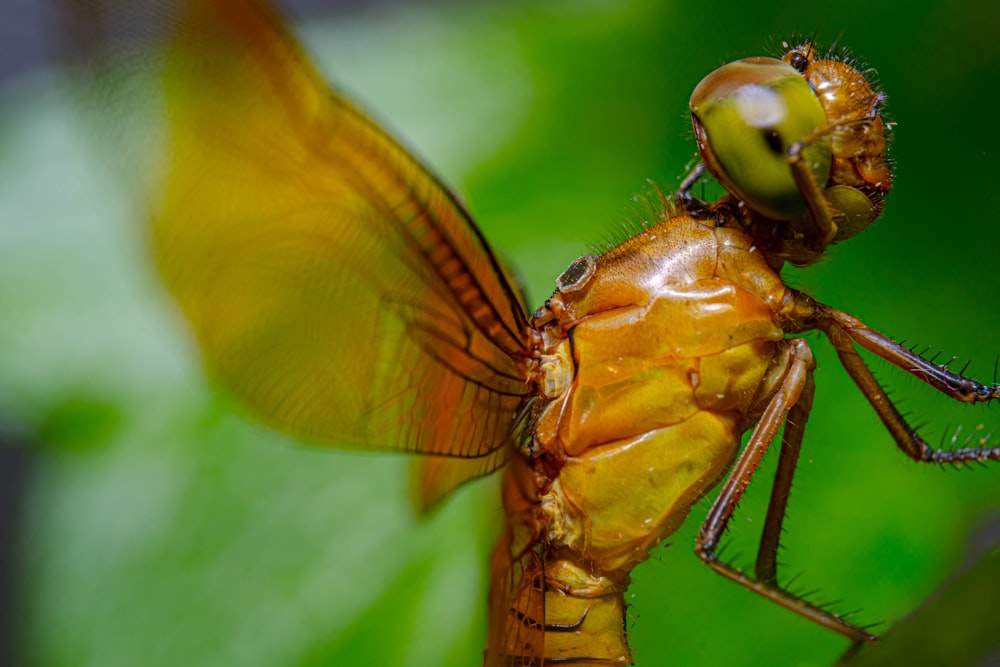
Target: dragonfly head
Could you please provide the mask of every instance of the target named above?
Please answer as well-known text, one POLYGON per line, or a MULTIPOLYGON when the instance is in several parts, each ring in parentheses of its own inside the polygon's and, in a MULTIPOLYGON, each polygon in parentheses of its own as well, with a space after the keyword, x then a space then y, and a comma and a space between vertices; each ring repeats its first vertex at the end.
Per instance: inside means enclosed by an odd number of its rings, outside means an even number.
MULTIPOLYGON (((716 69, 701 81, 692 94, 690 104, 699 149, 707 168, 722 185, 753 209, 775 220, 791 220, 805 213, 807 205, 789 166, 789 149, 827 125, 827 118, 821 103, 804 78, 793 66, 773 58, 755 57, 733 62, 716 69)), ((832 153, 830 137, 821 137, 808 143, 802 152, 812 174, 818 183, 825 184, 829 178, 832 153)))
POLYGON ((755 227, 771 219, 780 236, 806 239, 799 246, 806 249, 794 263, 810 263, 830 243, 850 238, 866 228, 881 212, 882 201, 893 181, 886 155, 886 124, 880 115, 886 97, 870 85, 867 71, 846 54, 819 54, 810 40, 791 48, 786 42, 783 58, 752 57, 726 64, 706 76, 695 89, 689 102, 701 157, 708 170, 725 189, 754 213, 755 227), (815 217, 820 210, 834 223, 824 228, 834 230, 821 239, 823 227, 815 217), (798 181, 793 170, 793 158, 800 164, 798 181), (802 183, 811 180, 811 190, 802 183), (809 242, 810 234, 819 240, 809 242))

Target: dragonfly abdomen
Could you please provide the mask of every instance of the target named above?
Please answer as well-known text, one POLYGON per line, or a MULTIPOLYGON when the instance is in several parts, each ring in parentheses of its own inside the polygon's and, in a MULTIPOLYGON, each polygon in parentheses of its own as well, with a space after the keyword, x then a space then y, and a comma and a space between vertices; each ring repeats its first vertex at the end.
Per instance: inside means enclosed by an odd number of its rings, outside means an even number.
POLYGON ((589 564, 580 562, 578 554, 568 550, 557 550, 538 545, 515 566, 519 576, 512 589, 505 591, 493 590, 506 598, 500 608, 493 608, 501 617, 491 619, 491 634, 486 657, 487 667, 498 665, 521 667, 564 664, 600 667, 632 664, 626 633, 624 593, 629 583, 627 574, 614 579, 597 574, 589 564))

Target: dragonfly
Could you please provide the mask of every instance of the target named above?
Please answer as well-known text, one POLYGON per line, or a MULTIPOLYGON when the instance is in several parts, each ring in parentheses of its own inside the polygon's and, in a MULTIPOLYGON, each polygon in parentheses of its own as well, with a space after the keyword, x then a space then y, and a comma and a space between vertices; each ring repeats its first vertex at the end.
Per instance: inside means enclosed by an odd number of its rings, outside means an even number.
POLYGON ((162 35, 162 128, 147 195, 148 227, 158 271, 188 320, 211 373, 264 422, 303 439, 335 446, 418 454, 417 503, 432 508, 464 482, 501 470, 505 524, 492 558, 485 665, 630 665, 625 596, 633 569, 680 527, 699 498, 717 493, 696 539, 696 554, 721 575, 856 643, 875 639, 867 630, 784 589, 777 580, 777 555, 785 509, 813 401, 813 354, 803 334, 816 330, 833 346, 845 370, 903 452, 918 462, 959 464, 1000 459, 986 437, 958 449, 935 450, 906 422, 858 352, 864 349, 959 402, 986 403, 1000 398, 1000 390, 924 359, 845 312, 818 302, 781 279, 784 265, 809 266, 876 220, 892 182, 885 146, 884 97, 850 61, 817 50, 811 41, 787 44, 781 58, 746 58, 711 72, 696 88, 689 102, 701 161, 673 196, 659 198, 656 219, 613 248, 577 259, 557 278, 554 294, 531 314, 522 292, 459 200, 439 179, 344 97, 329 88, 271 7, 249 0, 178 1, 162 35), (764 455, 773 444, 781 451, 754 570, 745 572, 718 556, 719 543, 764 455), (714 202, 693 195, 707 173, 727 192, 714 202))

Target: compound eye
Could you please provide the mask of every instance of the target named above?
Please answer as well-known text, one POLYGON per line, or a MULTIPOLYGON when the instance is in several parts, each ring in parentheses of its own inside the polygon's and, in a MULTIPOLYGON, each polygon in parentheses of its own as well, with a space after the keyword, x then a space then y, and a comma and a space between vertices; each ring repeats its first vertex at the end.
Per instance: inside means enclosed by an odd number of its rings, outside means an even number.
MULTIPOLYGON (((788 149, 814 131, 826 126, 827 119, 821 103, 805 79, 791 66, 773 58, 748 58, 725 65, 705 77, 694 90, 690 102, 694 125, 702 157, 707 167, 725 188, 747 203, 750 207, 774 219, 789 220, 806 211, 806 203, 793 177, 788 159, 788 149)), ((818 184, 823 188, 829 177, 831 158, 830 139, 825 137, 811 141, 801 152, 818 184)))

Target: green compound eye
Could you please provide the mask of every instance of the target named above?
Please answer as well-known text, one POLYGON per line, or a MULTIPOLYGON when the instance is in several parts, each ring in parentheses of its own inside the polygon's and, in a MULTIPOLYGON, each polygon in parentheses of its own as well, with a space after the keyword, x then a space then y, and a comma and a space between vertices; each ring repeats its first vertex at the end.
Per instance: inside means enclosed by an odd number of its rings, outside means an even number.
MULTIPOLYGON (((794 179, 788 160, 788 148, 828 122, 819 100, 805 79, 792 67, 776 59, 759 57, 745 59, 724 65, 704 78, 694 90, 690 102, 694 125, 703 159, 708 169, 725 188, 747 202, 750 207, 774 219, 791 220, 806 211, 806 203, 794 179)), ((832 154, 829 137, 824 137, 805 145, 801 155, 820 187, 824 187, 829 177, 832 154)))

